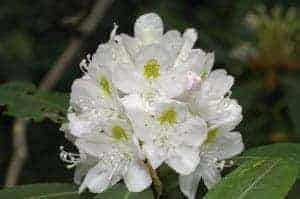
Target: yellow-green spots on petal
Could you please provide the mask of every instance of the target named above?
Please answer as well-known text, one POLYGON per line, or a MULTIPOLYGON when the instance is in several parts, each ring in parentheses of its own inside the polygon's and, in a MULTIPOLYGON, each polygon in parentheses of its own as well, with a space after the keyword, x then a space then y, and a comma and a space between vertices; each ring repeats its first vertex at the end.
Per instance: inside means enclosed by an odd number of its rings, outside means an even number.
POLYGON ((126 141, 128 138, 128 137, 125 130, 120 126, 118 125, 116 125, 112 127, 112 134, 113 138, 115 138, 117 140, 125 139, 126 141))
POLYGON ((109 82, 106 77, 102 76, 99 80, 100 86, 102 90, 103 90, 105 94, 110 95, 111 93, 111 87, 109 82))
POLYGON ((207 76, 208 74, 209 73, 205 70, 200 73, 200 77, 203 78, 207 76))
POLYGON ((144 76, 148 79, 153 78, 151 79, 155 79, 159 77, 160 75, 160 66, 157 60, 153 59, 149 59, 151 60, 147 61, 144 67, 144 76))
POLYGON ((170 108, 162 112, 158 119, 161 125, 162 124, 175 124, 177 120, 177 114, 175 110, 173 109, 175 108, 170 108))
POLYGON ((214 143, 216 139, 217 135, 218 129, 214 129, 210 131, 209 130, 206 141, 205 140, 205 144, 207 144, 214 143))

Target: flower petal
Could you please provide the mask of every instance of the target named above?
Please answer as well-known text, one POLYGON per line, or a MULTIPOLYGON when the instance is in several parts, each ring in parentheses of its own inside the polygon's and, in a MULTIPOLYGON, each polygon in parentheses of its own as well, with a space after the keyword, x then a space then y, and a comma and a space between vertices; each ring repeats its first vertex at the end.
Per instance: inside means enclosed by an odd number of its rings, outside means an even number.
POLYGON ((188 120, 183 123, 179 128, 178 131, 182 134, 179 136, 174 138, 178 139, 178 142, 181 142, 180 141, 190 146, 197 147, 198 147, 206 140, 207 136, 207 129, 205 121, 199 117, 190 116, 188 120))
POLYGON ((171 72, 164 76, 164 78, 160 83, 159 87, 162 93, 168 98, 174 99, 182 95, 187 89, 187 78, 184 74, 184 72, 180 73, 175 72, 171 72))
POLYGON ((143 45, 148 45, 158 41, 161 37, 163 33, 163 24, 162 20, 157 14, 153 13, 149 13, 139 17, 136 21, 134 27, 134 35, 142 41, 143 45))
POLYGON ((175 154, 171 155, 167 158, 166 163, 178 173, 182 175, 187 175, 194 171, 196 168, 200 160, 199 155, 199 151, 194 149, 190 147, 182 146, 177 146, 175 154))
POLYGON ((143 74, 144 70, 144 67, 147 63, 150 60, 156 60, 159 66, 159 73, 166 71, 167 68, 171 65, 171 61, 170 56, 167 50, 162 47, 163 46, 156 44, 152 44, 154 45, 149 45, 142 48, 136 56, 135 59, 135 63, 138 71, 142 71, 143 74))
POLYGON ((152 181, 151 177, 144 165, 140 162, 136 161, 132 161, 130 164, 128 169, 125 175, 124 176, 124 181, 127 187, 130 192, 140 192, 147 188, 151 185, 152 181))
POLYGON ((95 193, 100 193, 102 192, 111 186, 112 186, 109 176, 110 174, 109 172, 105 171, 101 165, 103 163, 98 163, 96 166, 91 169, 90 169, 80 187, 79 188, 79 193, 82 193, 86 187, 87 188, 92 192, 95 193))
POLYGON ((74 174, 74 183, 79 185, 82 182, 82 178, 87 174, 90 169, 94 167, 97 163, 97 159, 90 156, 86 155, 86 157, 85 161, 81 162, 76 166, 74 174))
POLYGON ((210 145, 206 146, 206 151, 207 151, 211 154, 213 154, 218 160, 222 160, 226 159, 231 158, 236 155, 237 155, 243 151, 244 147, 241 134, 238 132, 228 132, 220 130, 218 130, 217 133, 216 137, 214 142, 209 144, 210 145))
POLYGON ((94 53, 92 57, 92 61, 89 66, 90 67, 108 66, 110 67, 115 64, 115 60, 114 56, 115 52, 115 47, 112 42, 107 42, 109 43, 101 44, 99 45, 96 51, 96 53, 94 53))
POLYGON ((210 112, 206 117, 210 126, 215 128, 222 129, 225 131, 229 131, 235 128, 242 120, 242 107, 238 104, 236 100, 234 99, 225 98, 215 105, 213 106, 215 107, 209 107, 211 108, 210 112))
POLYGON ((221 180, 221 175, 219 170, 212 164, 201 164, 200 162, 200 169, 201 173, 204 183, 208 189, 210 189, 221 180))
POLYGON ((77 111, 83 112, 88 111, 95 108, 95 106, 98 102, 98 98, 101 94, 100 89, 93 81, 86 76, 82 77, 84 78, 77 79, 73 82, 71 90, 70 103, 71 106, 77 111))
POLYGON ((110 139, 108 136, 101 135, 97 135, 97 141, 96 139, 92 140, 92 138, 96 138, 93 136, 90 138, 81 139, 77 139, 75 142, 75 144, 77 147, 79 149, 85 153, 86 153, 94 157, 100 157, 104 153, 109 154, 113 153, 114 148, 113 147, 111 144, 110 139))
POLYGON ((112 80, 116 88, 127 94, 136 93, 141 93, 144 86, 145 82, 142 76, 135 71, 135 69, 130 66, 122 64, 121 64, 112 68, 112 72, 113 80, 112 80))
POLYGON ((186 103, 180 102, 176 100, 163 98, 161 99, 157 99, 157 100, 153 105, 154 108, 153 109, 154 114, 156 117, 157 118, 161 117, 161 114, 165 112, 167 110, 171 110, 175 112, 175 119, 174 117, 176 123, 180 123, 186 120, 188 116, 188 107, 186 103))
POLYGON ((159 148, 151 143, 146 143, 143 145, 143 149, 147 158, 151 165, 154 169, 158 168, 163 162, 165 160, 165 156, 163 152, 159 150, 159 148))
POLYGON ((125 48, 132 59, 138 52, 139 52, 140 48, 141 45, 137 39, 129 36, 125 34, 120 34, 120 35, 122 39, 123 44, 125 47, 125 48))
POLYGON ((83 136, 84 134, 88 134, 92 132, 94 125, 94 123, 90 120, 86 118, 78 116, 77 117, 75 113, 69 113, 68 116, 69 124, 70 134, 74 136, 79 137, 83 136))
POLYGON ((197 39, 197 33, 195 29, 189 28, 191 29, 186 29, 186 30, 183 35, 183 43, 178 56, 176 60, 175 59, 174 67, 176 68, 182 66, 183 62, 185 62, 187 59, 191 50, 195 43, 197 39))
POLYGON ((214 185, 218 183, 221 179, 220 171, 216 168, 213 163, 206 162, 201 160, 200 164, 199 165, 199 170, 204 182, 208 189, 212 188, 214 185))
POLYGON ((175 30, 171 30, 167 32, 166 32, 163 36, 160 41, 161 45, 168 51, 172 58, 172 60, 175 59, 175 58, 178 54, 183 42, 183 40, 179 31, 175 30))
POLYGON ((197 74, 199 75, 208 74, 209 74, 214 63, 214 53, 207 53, 205 52, 201 49, 192 49, 187 60, 182 64, 183 66, 184 67, 189 68, 197 74))
POLYGON ((179 178, 180 189, 183 194, 190 199, 195 199, 195 198, 197 191, 199 183, 201 179, 201 175, 199 169, 199 167, 197 167, 197 169, 195 171, 188 175, 180 175, 179 178))
POLYGON ((207 78, 203 83, 201 89, 201 97, 211 99, 217 99, 224 96, 227 92, 228 93, 232 86, 234 82, 234 78, 232 76, 228 75, 226 71, 222 69, 218 69, 211 72, 207 78))

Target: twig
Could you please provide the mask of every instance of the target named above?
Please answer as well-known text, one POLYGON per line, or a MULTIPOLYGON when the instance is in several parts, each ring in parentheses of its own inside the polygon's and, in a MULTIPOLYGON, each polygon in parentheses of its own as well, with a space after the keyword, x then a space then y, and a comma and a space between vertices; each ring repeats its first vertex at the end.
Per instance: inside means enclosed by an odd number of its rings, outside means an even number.
POLYGON ((16 184, 18 179, 24 162, 27 156, 27 152, 26 135, 25 131, 26 131, 24 123, 26 123, 27 122, 23 119, 16 119, 15 123, 14 124, 12 133, 13 137, 13 152, 12 157, 6 177, 6 181, 5 186, 8 187, 14 186, 16 184))
MULTIPOLYGON (((95 31, 97 26, 104 16, 106 12, 111 6, 114 0, 97 0, 90 13, 86 18, 79 26, 78 30, 82 33, 82 37, 74 37, 72 38, 62 54, 55 63, 51 70, 49 71, 41 81, 39 85, 39 89, 44 90, 49 90, 53 88, 61 77, 65 71, 70 65, 72 61, 81 48, 84 40, 95 31)), ((13 130, 13 152, 12 156, 7 172, 5 186, 7 187, 11 187, 17 184, 19 176, 26 159, 27 155, 26 130, 27 119, 16 119, 13 130)))
POLYGON ((152 179, 153 185, 154 190, 156 195, 156 198, 159 199, 162 194, 163 189, 162 182, 161 182, 159 177, 156 171, 152 167, 149 162, 146 162, 145 165, 147 167, 152 179))
POLYGON ((89 15, 86 18, 80 25, 78 29, 83 35, 81 38, 71 38, 69 44, 63 53, 54 65, 54 66, 45 76, 41 81, 39 88, 42 90, 47 90, 53 88, 64 72, 70 65, 70 63, 76 55, 79 50, 80 50, 84 40, 86 36, 87 37, 95 31, 98 23, 104 16, 106 12, 112 4, 114 0, 98 0, 95 4, 89 15))

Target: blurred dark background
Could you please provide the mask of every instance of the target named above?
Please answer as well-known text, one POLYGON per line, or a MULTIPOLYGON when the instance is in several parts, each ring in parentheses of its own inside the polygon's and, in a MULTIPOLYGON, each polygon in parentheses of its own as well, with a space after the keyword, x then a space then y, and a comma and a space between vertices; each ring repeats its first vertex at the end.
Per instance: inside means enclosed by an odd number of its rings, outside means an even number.
MULTIPOLYGON (((69 92, 73 80, 81 75, 78 64, 88 53, 94 52, 98 44, 107 40, 114 22, 119 25, 118 31, 132 34, 133 26, 136 17, 147 12, 156 12, 163 18, 166 30, 171 29, 178 29, 182 31, 189 26, 197 29, 199 37, 196 47, 215 52, 216 58, 215 68, 226 68, 236 79, 232 95, 238 99, 243 108, 244 119, 239 128, 243 136, 247 148, 277 142, 299 142, 300 134, 300 88, 300 44, 300 0, 214 0, 116 0, 109 8, 93 33, 84 38, 84 43, 70 66, 59 81, 54 90, 69 92)), ((95 0, 2 0, 0 8, 0 84, 16 80, 28 81, 38 85, 41 79, 61 55, 71 38, 80 38, 84 36, 76 28, 88 14, 94 5, 95 0)), ((29 123, 27 132, 27 140, 29 148, 29 156, 20 177, 19 184, 43 182, 72 182, 73 170, 68 170, 59 158, 59 146, 63 145, 71 147, 59 130, 59 125, 52 123, 49 119, 39 123, 29 123)), ((14 119, 4 115, 0 115, 0 188, 4 183, 6 170, 12 153, 12 141, 11 132, 14 119)), ((297 185, 288 197, 293 198, 297 193, 297 185)))

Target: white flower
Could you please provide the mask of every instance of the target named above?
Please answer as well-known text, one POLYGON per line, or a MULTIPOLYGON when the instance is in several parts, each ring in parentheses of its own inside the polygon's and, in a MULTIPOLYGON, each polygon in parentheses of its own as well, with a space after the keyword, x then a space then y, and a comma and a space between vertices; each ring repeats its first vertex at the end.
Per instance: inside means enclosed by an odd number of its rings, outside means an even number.
MULTIPOLYGON (((126 121, 118 119, 107 121, 103 126, 103 131, 95 135, 90 135, 76 140, 75 143, 81 154, 92 157, 94 165, 90 166, 88 171, 80 171, 87 174, 86 175, 79 189, 81 193, 86 187, 92 192, 99 193, 112 186, 123 178, 129 191, 135 192, 139 192, 150 186, 151 182, 151 178, 141 158, 137 145, 138 143, 134 143, 134 139, 132 136, 131 128, 126 121)), ((90 160, 83 158, 81 159, 82 165, 90 164, 90 160)), ((78 176, 79 170, 82 170, 82 166, 76 169, 78 176)))
POLYGON ((205 77, 201 79, 197 88, 191 92, 185 97, 184 101, 188 101, 192 112, 198 115, 202 118, 207 122, 209 128, 218 128, 222 127, 226 130, 232 130, 241 122, 242 118, 242 109, 240 105, 234 99, 230 99, 230 90, 234 82, 233 76, 227 75, 225 70, 219 69, 213 71, 205 77))
POLYGON ((236 132, 223 131, 224 128, 210 130, 207 139, 201 147, 200 162, 194 172, 188 175, 181 175, 179 179, 181 191, 190 199, 194 199, 197 191, 198 185, 201 179, 202 178, 206 186, 210 188, 221 180, 220 172, 226 164, 224 160, 232 157, 242 152, 244 147, 240 133, 236 132))
POLYGON ((69 154, 63 151, 61 156, 75 167, 76 165, 76 170, 74 179, 76 183, 81 184, 79 191, 82 192, 86 187, 92 192, 99 193, 114 185, 114 184, 123 179, 130 191, 135 192, 139 192, 150 186, 152 180, 143 162, 144 157, 141 156, 138 142, 133 134, 130 122, 124 113, 117 93, 110 79, 110 74, 108 70, 102 67, 93 67, 93 64, 88 72, 81 78, 74 81, 72 88, 70 103, 71 109, 68 115, 69 123, 65 127, 66 134, 72 136, 72 140, 77 147, 80 153, 79 155, 69 154), (80 179, 85 175, 83 182, 80 179))
POLYGON ((196 53, 196 49, 191 50, 197 38, 197 34, 194 29, 187 29, 182 36, 178 31, 174 30, 169 31, 163 34, 163 24, 161 18, 153 12, 139 17, 135 23, 134 32, 135 37, 131 37, 127 35, 123 34, 118 35, 112 34, 111 40, 106 44, 100 45, 95 55, 98 63, 104 63, 112 68, 112 79, 117 88, 126 94, 131 94, 138 93, 144 95, 145 98, 162 97, 173 98, 181 95, 186 89, 188 70, 194 66, 188 64, 192 61, 195 66, 197 61, 203 62, 203 54, 196 53))
POLYGON ((198 80, 196 74, 192 73, 192 77, 193 83, 199 84, 193 87, 187 95, 185 95, 183 99, 189 102, 190 108, 194 114, 198 115, 206 121, 209 130, 207 138, 200 148, 200 162, 195 171, 188 175, 180 175, 180 187, 182 192, 190 199, 194 199, 201 177, 208 188, 210 188, 221 180, 220 172, 226 164, 224 160, 232 157, 240 153, 244 147, 240 133, 231 131, 242 121, 242 108, 234 99, 230 99, 229 93, 234 81, 232 76, 227 75, 226 70, 215 70, 198 80))
POLYGON ((99 121, 103 121, 111 117, 115 117, 121 114, 121 107, 119 103, 119 99, 116 92, 110 79, 110 75, 109 71, 102 67, 97 69, 95 68, 91 68, 90 71, 81 78, 74 81, 72 88, 70 101, 70 105, 71 109, 68 115, 69 123, 70 133, 75 136, 80 137, 84 134, 88 134, 93 132, 101 127, 99 121))
POLYGON ((84 73, 83 77, 75 80, 72 86, 68 123, 64 124, 62 128, 67 138, 76 145, 80 154, 61 152, 62 159, 76 167, 74 181, 80 185, 80 192, 87 188, 92 192, 100 193, 123 179, 129 190, 133 192, 139 192, 150 186, 152 180, 145 165, 147 161, 155 170, 164 162, 180 174, 180 185, 183 193, 190 198, 194 198, 199 181, 202 177, 209 188, 220 179, 220 162, 237 154, 243 149, 243 145, 240 134, 232 131, 242 119, 242 110, 236 100, 230 98, 230 90, 233 84, 233 77, 227 75, 225 70, 220 70, 211 71, 214 61, 214 53, 206 53, 200 49, 192 49, 197 39, 197 32, 193 29, 188 29, 182 34, 176 30, 164 31, 162 20, 157 14, 151 13, 143 15, 136 20, 134 27, 134 37, 124 34, 117 34, 117 25, 112 31, 108 42, 100 45, 93 56, 89 56, 81 62, 80 67, 84 73))
POLYGON ((206 123, 199 117, 190 115, 186 104, 173 100, 159 100, 153 103, 153 112, 151 113, 144 110, 141 98, 137 95, 131 95, 124 97, 123 102, 126 108, 128 115, 132 122, 133 128, 136 135, 143 143, 142 148, 144 151, 146 156, 153 168, 157 168, 164 162, 166 163, 177 172, 181 174, 189 174, 195 169, 199 162, 199 148, 206 138, 206 123))

